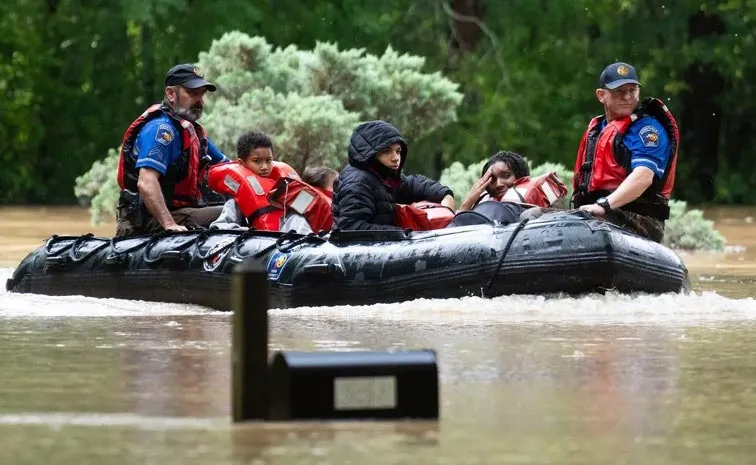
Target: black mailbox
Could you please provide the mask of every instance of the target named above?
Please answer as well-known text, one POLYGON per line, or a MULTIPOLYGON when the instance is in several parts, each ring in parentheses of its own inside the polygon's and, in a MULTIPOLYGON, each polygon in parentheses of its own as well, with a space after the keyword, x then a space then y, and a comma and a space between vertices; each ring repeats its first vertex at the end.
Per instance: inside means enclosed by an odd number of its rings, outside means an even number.
POLYGON ((437 419, 439 414, 438 370, 435 350, 416 350, 412 351, 371 352, 276 352, 270 367, 269 420, 362 419, 437 419))

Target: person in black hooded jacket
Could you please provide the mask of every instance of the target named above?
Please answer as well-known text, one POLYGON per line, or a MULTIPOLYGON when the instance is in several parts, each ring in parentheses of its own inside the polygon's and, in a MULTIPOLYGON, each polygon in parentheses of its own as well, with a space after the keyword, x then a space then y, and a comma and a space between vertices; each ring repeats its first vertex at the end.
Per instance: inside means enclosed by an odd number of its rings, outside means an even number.
POLYGON ((401 172, 407 157, 407 144, 396 127, 384 121, 377 120, 362 123, 355 128, 351 136, 348 152, 349 165, 343 169, 334 188, 332 208, 335 229, 348 230, 401 230, 401 227, 395 225, 394 216, 395 203, 408 204, 420 201, 437 202, 454 210, 454 194, 450 188, 421 175, 404 176, 401 172))

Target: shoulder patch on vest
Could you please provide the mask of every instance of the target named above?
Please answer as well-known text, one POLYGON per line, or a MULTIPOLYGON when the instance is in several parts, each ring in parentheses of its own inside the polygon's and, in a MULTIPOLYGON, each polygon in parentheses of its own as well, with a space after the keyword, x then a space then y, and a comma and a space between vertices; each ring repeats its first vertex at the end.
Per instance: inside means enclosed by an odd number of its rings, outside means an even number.
POLYGON ((173 127, 169 124, 160 124, 157 131, 155 140, 162 145, 167 146, 171 143, 175 136, 173 127))
POLYGON ((651 125, 647 125, 640 129, 639 134, 640 138, 642 142, 645 147, 657 147, 659 139, 659 133, 656 127, 651 125))

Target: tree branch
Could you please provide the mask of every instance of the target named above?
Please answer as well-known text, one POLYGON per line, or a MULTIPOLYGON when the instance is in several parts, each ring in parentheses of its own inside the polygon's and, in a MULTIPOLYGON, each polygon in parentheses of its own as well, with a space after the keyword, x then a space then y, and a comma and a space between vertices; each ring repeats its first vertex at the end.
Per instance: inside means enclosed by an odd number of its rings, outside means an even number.
MULTIPOLYGON (((478 27, 491 42, 494 58, 501 72, 501 77, 495 91, 498 91, 502 83, 506 85, 506 87, 511 89, 511 84, 506 65, 499 53, 499 40, 490 28, 480 18, 473 16, 462 15, 452 9, 450 5, 446 2, 442 2, 442 6, 445 13, 451 18, 456 21, 473 23, 478 27)), ((452 30, 454 34, 454 28, 452 30)))

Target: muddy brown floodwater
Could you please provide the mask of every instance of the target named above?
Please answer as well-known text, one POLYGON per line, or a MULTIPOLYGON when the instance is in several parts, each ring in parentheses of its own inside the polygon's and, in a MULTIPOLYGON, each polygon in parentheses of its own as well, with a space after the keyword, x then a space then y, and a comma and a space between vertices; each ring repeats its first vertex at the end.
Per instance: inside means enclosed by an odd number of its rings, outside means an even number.
MULTIPOLYGON (((271 309, 271 350, 380 350, 392 348, 436 348, 441 382, 441 419, 437 422, 282 423, 233 425, 230 420, 230 315, 194 306, 66 296, 62 297, 0 293, 0 463, 113 464, 332 464, 336 463, 489 464, 513 463, 626 464, 752 463, 756 452, 756 266, 756 208, 706 208, 706 215, 727 238, 728 250, 721 253, 681 253, 691 273, 693 292, 689 295, 595 295, 560 299, 529 296, 412 301, 388 305, 271 309)), ((52 234, 112 233, 112 224, 93 229, 83 208, 0 208, 0 283, 25 255, 52 234)))

